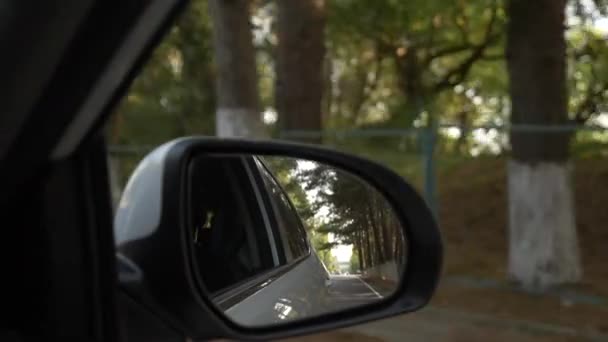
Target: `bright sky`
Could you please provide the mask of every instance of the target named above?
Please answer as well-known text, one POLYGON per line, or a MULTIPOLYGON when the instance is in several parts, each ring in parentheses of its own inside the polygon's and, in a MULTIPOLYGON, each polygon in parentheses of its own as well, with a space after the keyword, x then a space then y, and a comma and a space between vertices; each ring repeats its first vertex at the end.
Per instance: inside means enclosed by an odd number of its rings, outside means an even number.
MULTIPOLYGON (((592 0, 584 0, 581 2, 585 11, 592 15, 593 21, 593 25, 599 32, 604 34, 608 34, 608 18, 602 16, 595 5, 592 0)), ((573 6, 569 6, 567 10, 567 20, 569 26, 574 25, 580 24, 580 21, 575 15, 573 6)))
MULTIPOLYGON (((352 245, 338 245, 331 250, 332 255, 336 258, 338 262, 349 262, 352 255, 352 245)), ((330 234, 328 234, 328 240, 329 242, 333 242, 333 236, 330 232, 330 234)))
POLYGON ((595 25, 595 26, 600 32, 604 34, 608 34, 608 18, 604 18, 606 17, 596 20, 595 25))

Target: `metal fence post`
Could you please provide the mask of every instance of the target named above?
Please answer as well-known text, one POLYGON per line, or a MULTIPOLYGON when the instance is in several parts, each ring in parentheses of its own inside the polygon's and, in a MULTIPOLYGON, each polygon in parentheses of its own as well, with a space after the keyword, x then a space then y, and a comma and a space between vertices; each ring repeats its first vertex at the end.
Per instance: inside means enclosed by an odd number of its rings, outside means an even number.
POLYGON ((423 158, 424 184, 424 196, 427 202, 427 204, 436 218, 438 218, 438 204, 436 188, 437 179, 436 175, 434 154, 437 137, 437 127, 431 126, 420 130, 420 134, 422 135, 421 143, 421 147, 423 158))

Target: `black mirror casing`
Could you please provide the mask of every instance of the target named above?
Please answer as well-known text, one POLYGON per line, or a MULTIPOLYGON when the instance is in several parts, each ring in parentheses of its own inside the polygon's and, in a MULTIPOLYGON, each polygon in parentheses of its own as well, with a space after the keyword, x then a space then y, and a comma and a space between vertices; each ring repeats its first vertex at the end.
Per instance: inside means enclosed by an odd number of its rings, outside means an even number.
POLYGON ((428 303, 436 288, 440 274, 442 258, 442 245, 439 230, 431 212, 417 192, 399 176, 384 166, 361 158, 316 146, 290 143, 193 137, 186 137, 164 144, 149 154, 135 172, 128 184, 120 205, 138 205, 141 215, 131 215, 116 225, 129 231, 116 231, 120 284, 126 294, 184 336, 194 339, 225 338, 242 340, 283 338, 337 328, 414 311, 428 303), (343 169, 370 183, 389 201, 402 224, 408 239, 407 266, 394 294, 379 302, 342 311, 274 326, 251 328, 240 326, 227 319, 214 305, 195 280, 192 242, 189 236, 188 216, 189 195, 188 165, 193 158, 205 154, 239 154, 276 155, 313 160, 343 169), (137 197, 138 203, 128 203, 137 197), (140 191, 136 197, 128 195, 140 191), (143 174, 148 178, 140 182, 143 174), (141 225, 142 220, 148 224, 141 225))

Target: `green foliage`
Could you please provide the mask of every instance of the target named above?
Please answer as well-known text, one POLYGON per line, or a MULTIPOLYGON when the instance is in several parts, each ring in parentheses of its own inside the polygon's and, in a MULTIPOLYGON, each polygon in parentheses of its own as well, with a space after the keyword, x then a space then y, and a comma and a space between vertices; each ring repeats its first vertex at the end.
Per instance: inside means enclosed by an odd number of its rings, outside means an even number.
POLYGON ((118 107, 112 119, 108 134, 111 144, 157 145, 175 137, 192 134, 214 134, 215 95, 214 88, 214 70, 212 62, 211 29, 205 1, 197 0, 185 11, 176 24, 153 53, 150 60, 132 85, 128 95, 118 107))
POLYGON ((338 268, 337 261, 329 249, 328 234, 322 228, 322 222, 315 218, 313 200, 308 197, 305 191, 304 179, 300 176, 302 175, 298 161, 303 161, 297 159, 281 157, 266 156, 262 158, 264 163, 268 168, 283 188, 304 223, 309 235, 311 243, 317 254, 330 273, 338 273, 338 268))
POLYGON ((313 230, 311 238, 311 243, 313 247, 320 259, 323 263, 329 272, 334 274, 339 272, 338 263, 336 258, 331 252, 331 250, 322 248, 328 243, 328 237, 326 233, 319 232, 313 230))
POLYGON ((303 221, 308 231, 312 230, 315 226, 314 215, 311 209, 309 201, 297 176, 298 172, 298 160, 293 158, 266 156, 262 158, 265 164, 283 188, 303 221))
POLYGON ((570 98, 569 102, 571 118, 579 123, 584 123, 591 119, 597 115, 608 110, 607 102, 608 98, 608 48, 604 36, 592 28, 580 27, 582 28, 571 29, 568 34, 569 47, 568 51, 569 73, 569 92, 570 98))
POLYGON ((312 167, 300 170, 297 176, 305 191, 315 193, 311 206, 314 212, 323 213, 322 222, 315 231, 332 235, 333 241, 327 243, 322 249, 331 249, 338 245, 350 245, 363 258, 361 264, 364 269, 393 260, 401 260, 404 254, 404 247, 401 243, 399 223, 390 206, 381 194, 364 181, 353 175, 338 169, 321 164, 317 164, 312 167))
POLYGON ((357 273, 361 271, 361 265, 360 263, 358 254, 354 252, 351 256, 349 263, 350 269, 350 273, 352 274, 357 273))
MULTIPOLYGON (((504 124, 508 119, 510 109, 504 49, 506 16, 504 8, 507 0, 481 0, 477 1, 449 0, 406 1, 396 0, 333 0, 327 2, 326 39, 327 50, 325 74, 326 78, 324 125, 327 129, 342 128, 407 128, 424 126, 436 122, 451 123, 461 126, 460 137, 451 136, 442 131, 438 149, 443 153, 470 154, 472 150, 485 151, 467 127, 485 124, 504 124)), ((213 61, 212 28, 206 0, 194 0, 153 53, 150 60, 134 82, 127 97, 118 107, 107 129, 111 145, 156 145, 179 136, 194 134, 213 135, 215 124, 215 69, 213 61)), ((595 24, 605 18, 608 2, 604 0, 570 0, 567 13, 568 75, 569 106, 571 117, 576 123, 597 124, 597 117, 608 109, 608 46, 605 42, 605 34, 595 24)), ((271 108, 274 102, 274 52, 277 42, 274 24, 276 13, 274 2, 261 0, 252 2, 252 28, 254 32, 262 108, 271 108)), ((419 153, 417 136, 400 139, 399 149, 419 153)), ((393 143, 392 138, 365 140, 371 150, 393 143)), ((504 145, 505 135, 495 137, 495 144, 504 145)), ((352 143, 335 141, 330 138, 325 142, 347 145, 352 143)))
POLYGON ((313 246, 328 268, 337 270, 337 263, 331 252, 338 245, 346 246, 350 245, 365 257, 364 269, 392 260, 400 260, 404 252, 400 237, 400 226, 391 208, 382 195, 364 181, 353 175, 335 168, 315 162, 279 157, 263 157, 264 162, 275 176, 284 189, 300 215, 305 220, 313 246), (334 238, 329 241, 329 233, 334 238))
MULTIPOLYGON (((495 72, 501 67, 504 14, 501 1, 490 0, 471 2, 457 1, 368 1, 338 0, 330 2, 328 26, 328 43, 334 67, 333 103, 329 124, 341 125, 364 124, 381 121, 388 122, 392 126, 411 127, 427 112, 426 120, 435 120, 452 112, 460 113, 463 95, 453 91, 452 87, 459 85, 465 89, 473 88, 486 92, 488 97, 498 92, 504 93, 506 89, 505 72, 495 72)), ((480 108, 470 104, 466 109, 473 117, 480 108)))

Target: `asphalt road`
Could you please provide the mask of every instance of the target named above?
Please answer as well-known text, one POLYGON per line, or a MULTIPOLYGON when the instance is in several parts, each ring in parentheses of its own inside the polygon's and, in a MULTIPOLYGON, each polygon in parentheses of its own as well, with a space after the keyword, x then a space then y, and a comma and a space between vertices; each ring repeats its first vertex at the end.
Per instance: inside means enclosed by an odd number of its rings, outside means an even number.
MULTIPOLYGON (((514 341, 535 342, 608 341, 608 335, 601 332, 588 331, 584 326, 578 329, 553 325, 544 323, 513 319, 508 319, 504 317, 447 308, 435 307, 430 305, 417 312, 398 316, 314 335, 300 337, 289 341, 300 342, 350 341, 365 342, 399 341, 483 342, 487 341, 508 342, 514 341)), ((391 294, 388 290, 368 283, 356 276, 330 276, 333 283, 330 288, 330 292, 338 304, 340 309, 363 305, 380 299, 391 294)))
POLYGON ((333 275, 331 278, 332 284, 329 289, 329 293, 331 297, 335 302, 336 308, 342 309, 350 307, 365 305, 380 300, 384 297, 382 293, 356 275, 333 275))

